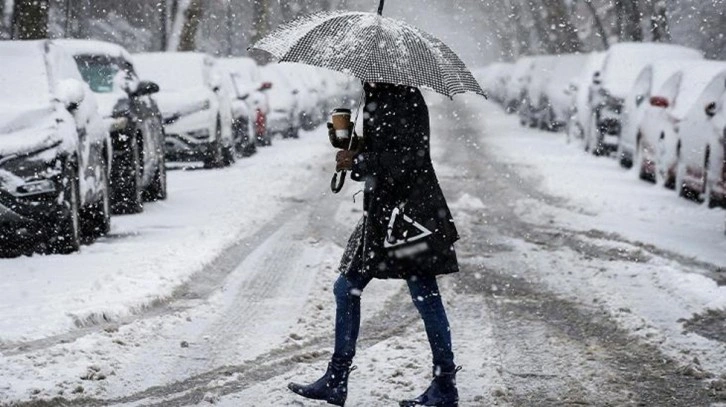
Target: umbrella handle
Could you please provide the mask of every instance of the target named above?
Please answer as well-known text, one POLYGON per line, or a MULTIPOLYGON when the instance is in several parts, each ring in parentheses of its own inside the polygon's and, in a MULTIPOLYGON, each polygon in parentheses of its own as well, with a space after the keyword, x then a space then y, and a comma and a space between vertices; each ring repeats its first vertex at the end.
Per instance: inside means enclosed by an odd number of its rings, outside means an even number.
POLYGON ((338 179, 338 172, 336 172, 333 176, 331 180, 331 191, 336 194, 340 192, 342 189, 345 181, 346 175, 346 171, 340 171, 341 176, 339 180, 338 179))

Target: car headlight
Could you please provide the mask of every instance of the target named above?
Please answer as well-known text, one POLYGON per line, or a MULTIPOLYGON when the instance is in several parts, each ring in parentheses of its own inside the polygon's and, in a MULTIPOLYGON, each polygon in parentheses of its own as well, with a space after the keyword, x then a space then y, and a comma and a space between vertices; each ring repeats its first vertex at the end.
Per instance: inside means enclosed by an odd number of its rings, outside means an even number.
POLYGON ((58 152, 57 148, 62 142, 56 141, 25 153, 8 156, 0 160, 0 168, 16 177, 15 188, 9 192, 17 196, 24 196, 55 192, 56 188, 53 178, 59 175, 62 171, 61 164, 58 159, 58 152))

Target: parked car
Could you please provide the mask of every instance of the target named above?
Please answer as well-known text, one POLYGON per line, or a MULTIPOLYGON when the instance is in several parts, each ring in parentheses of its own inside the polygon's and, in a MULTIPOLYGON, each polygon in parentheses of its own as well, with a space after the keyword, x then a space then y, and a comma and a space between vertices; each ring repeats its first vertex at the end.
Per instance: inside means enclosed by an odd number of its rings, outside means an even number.
POLYGON ((551 77, 557 61, 557 56, 546 55, 533 57, 533 64, 531 69, 525 78, 527 85, 523 88, 521 105, 518 110, 521 124, 531 127, 539 127, 541 121, 543 117, 546 106, 545 90, 547 84, 551 77))
POLYGON ((534 62, 533 57, 523 57, 517 60, 512 71, 511 79, 508 83, 506 92, 505 111, 510 114, 518 112, 524 100, 524 93, 528 85, 529 85, 530 73, 533 68, 534 62))
MULTIPOLYGON (((680 123, 702 94, 711 81, 725 71, 725 63, 712 61, 698 61, 684 67, 665 81, 661 88, 654 92, 647 107, 640 128, 640 137, 636 145, 636 167, 642 180, 658 181, 669 188, 674 188, 676 184, 676 172, 679 156, 683 153, 681 138, 678 133, 680 123)), ((714 100, 720 95, 711 95, 714 100)))
POLYGON ((47 235, 50 247, 56 252, 67 253, 78 250, 82 236, 98 236, 107 233, 110 228, 109 174, 112 157, 112 148, 109 134, 98 113, 95 96, 83 81, 74 61, 62 48, 51 41, 0 41, 3 69, 0 75, 0 224, 10 231, 10 238, 24 235, 32 239, 47 235))
MULTIPOLYGON (((680 142, 680 153, 678 157, 678 167, 676 173, 676 187, 680 195, 691 199, 707 201, 710 207, 721 206, 726 208, 726 62, 708 62, 715 69, 710 72, 702 72, 701 74, 711 79, 704 79, 702 90, 690 106, 676 105, 674 115, 684 117, 675 128, 680 142)), ((695 93, 695 88, 687 91, 695 93)))
POLYGON ((249 111, 249 124, 242 123, 235 120, 235 128, 247 132, 250 138, 248 150, 255 150, 257 145, 265 146, 271 145, 271 135, 267 133, 267 115, 269 111, 269 101, 266 91, 271 87, 271 83, 262 81, 260 69, 256 62, 250 57, 220 59, 219 63, 228 69, 231 73, 237 101, 243 103, 249 111))
POLYGON ((606 154, 617 150, 622 126, 622 113, 625 98, 632 88, 636 79, 645 66, 657 60, 678 59, 703 59, 700 51, 680 46, 656 43, 622 43, 613 45, 607 52, 604 63, 592 88, 590 127, 586 133, 584 148, 596 155, 606 154))
POLYGON ((584 140, 586 131, 589 129, 592 115, 590 99, 592 98, 591 92, 593 83, 599 75, 600 70, 604 61, 605 54, 601 52, 594 52, 589 54, 580 74, 573 77, 569 83, 570 109, 570 116, 566 125, 566 132, 569 139, 575 139, 584 140))
POLYGON ((154 96, 162 112, 165 132, 165 151, 167 160, 176 161, 203 161, 207 168, 227 166, 235 161, 235 143, 232 128, 233 123, 232 100, 234 93, 230 83, 216 65, 215 59, 206 54, 193 52, 140 53, 133 57, 140 75, 155 81, 160 87, 160 92, 154 96))
POLYGON ((135 70, 131 55, 123 48, 117 45, 103 42, 83 40, 61 40, 56 42, 67 50, 74 58, 82 77, 95 94, 99 104, 99 111, 110 132, 113 149, 113 162, 111 170, 111 204, 114 213, 137 213, 143 211, 143 201, 163 200, 167 196, 164 148, 164 134, 161 114, 156 102, 149 96, 159 91, 159 86, 152 82, 140 80, 135 70))
POLYGON ((571 109, 571 95, 573 91, 570 87, 570 81, 574 78, 579 76, 589 57, 585 54, 565 54, 556 56, 555 62, 548 79, 544 85, 544 90, 541 96, 539 111, 541 112, 538 117, 538 126, 543 129, 551 131, 559 131, 565 127, 573 113, 571 109))
POLYGON ((498 62, 491 64, 484 69, 477 72, 476 78, 492 100, 497 102, 503 104, 506 98, 506 88, 507 84, 511 78, 511 72, 515 64, 498 62))
POLYGON ((302 120, 304 117, 300 113, 297 96, 300 91, 289 75, 290 71, 283 68, 283 65, 275 64, 266 65, 262 70, 262 77, 265 82, 271 83, 272 88, 268 91, 270 104, 270 111, 267 117, 267 131, 272 134, 279 134, 285 138, 297 138, 299 135, 299 131, 303 124, 302 120))

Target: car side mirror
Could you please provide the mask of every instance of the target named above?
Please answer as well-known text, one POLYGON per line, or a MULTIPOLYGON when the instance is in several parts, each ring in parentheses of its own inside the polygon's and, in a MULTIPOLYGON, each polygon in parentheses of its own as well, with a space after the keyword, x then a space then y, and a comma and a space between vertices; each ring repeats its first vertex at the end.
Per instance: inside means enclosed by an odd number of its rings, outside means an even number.
POLYGON ((707 117, 712 118, 716 115, 717 107, 717 106, 716 102, 710 102, 705 108, 705 113, 707 117))
POLYGON ((293 95, 297 95, 301 92, 297 89, 294 89, 292 92, 293 95))
POLYGON ((263 82, 260 87, 259 90, 262 91, 268 90, 272 88, 273 86, 274 85, 270 82, 263 82))
POLYGON ((160 87, 155 83, 151 81, 140 81, 134 93, 133 92, 134 96, 142 96, 154 94, 160 92, 160 87))
POLYGON ((643 102, 645 100, 645 96, 643 95, 637 95, 635 99, 635 102, 636 106, 640 106, 643 102))
POLYGON ((57 87, 58 97, 61 103, 63 103, 67 110, 71 112, 75 111, 78 108, 85 98, 85 89, 83 83, 75 79, 69 78, 70 79, 65 79, 58 82, 57 87))

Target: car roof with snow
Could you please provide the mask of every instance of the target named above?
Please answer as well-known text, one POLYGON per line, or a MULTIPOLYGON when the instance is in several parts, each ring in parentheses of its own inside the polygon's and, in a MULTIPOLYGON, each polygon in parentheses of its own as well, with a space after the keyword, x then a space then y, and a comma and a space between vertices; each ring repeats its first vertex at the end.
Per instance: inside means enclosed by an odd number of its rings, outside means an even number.
POLYGON ((106 55, 117 58, 121 58, 129 62, 133 61, 131 54, 124 48, 116 44, 101 41, 72 39, 62 39, 53 41, 66 49, 71 55, 106 55))
POLYGON ((162 91, 186 89, 206 85, 210 79, 208 69, 214 66, 214 58, 204 53, 192 52, 154 52, 134 54, 134 62, 139 75, 150 79, 158 83, 162 91))
POLYGON ((602 71, 602 85, 612 96, 623 97, 627 95, 638 76, 646 66, 658 60, 689 59, 696 60, 703 59, 703 55, 700 51, 677 45, 657 43, 622 43, 613 45, 607 53, 602 71))

